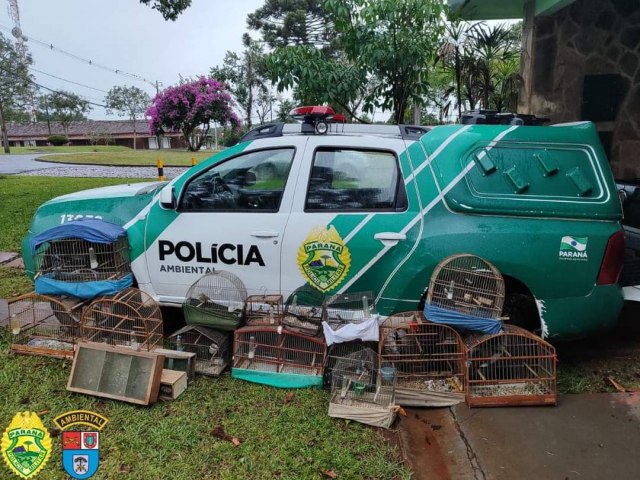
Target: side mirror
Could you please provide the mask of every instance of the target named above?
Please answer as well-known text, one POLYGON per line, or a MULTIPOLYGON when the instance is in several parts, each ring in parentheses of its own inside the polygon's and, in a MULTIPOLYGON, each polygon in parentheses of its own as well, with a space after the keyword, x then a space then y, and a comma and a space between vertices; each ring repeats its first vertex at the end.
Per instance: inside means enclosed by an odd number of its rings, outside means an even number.
POLYGON ((175 189, 173 185, 168 185, 162 189, 160 193, 159 203, 162 208, 174 210, 176 208, 175 189))

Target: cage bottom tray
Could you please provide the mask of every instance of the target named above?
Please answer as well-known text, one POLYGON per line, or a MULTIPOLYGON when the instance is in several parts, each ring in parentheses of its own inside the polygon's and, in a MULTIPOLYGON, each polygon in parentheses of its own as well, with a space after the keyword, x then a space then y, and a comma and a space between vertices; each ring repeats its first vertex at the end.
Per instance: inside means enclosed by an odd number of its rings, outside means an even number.
POLYGON ((328 410, 328 416, 335 418, 339 418, 351 420, 377 427, 390 428, 394 421, 396 415, 394 406, 383 406, 367 404, 365 407, 357 404, 348 405, 334 402, 333 397, 328 410))
POLYGON ((519 406, 542 405, 555 405, 557 402, 557 394, 551 391, 542 384, 533 382, 514 382, 510 383, 503 383, 495 385, 470 385, 467 402, 471 406, 501 406, 510 405, 519 406))
POLYGON ((221 375, 228 365, 228 361, 221 364, 212 364, 210 360, 196 359, 195 364, 195 372, 202 375, 209 376, 213 376, 217 377, 221 375))
POLYGON ((272 386, 282 388, 293 388, 322 387, 322 368, 310 368, 306 369, 298 367, 293 367, 280 364, 242 359, 232 369, 232 377, 248 381, 272 386))
POLYGON ((409 390, 434 392, 449 393, 458 393, 463 391, 463 387, 460 381, 457 377, 422 379, 405 379, 400 376, 397 380, 397 387, 409 390))
POLYGON ((12 343, 10 350, 20 354, 47 356, 50 357, 66 359, 73 359, 74 355, 74 347, 73 343, 58 340, 49 338, 35 338, 31 338, 27 343, 21 344, 12 343))

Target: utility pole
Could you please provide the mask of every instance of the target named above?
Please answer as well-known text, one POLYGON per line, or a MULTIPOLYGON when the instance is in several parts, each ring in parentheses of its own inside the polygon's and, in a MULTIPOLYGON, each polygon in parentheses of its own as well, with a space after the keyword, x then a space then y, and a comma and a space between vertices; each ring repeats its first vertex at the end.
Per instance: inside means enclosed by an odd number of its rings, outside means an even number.
MULTIPOLYGON (((27 50, 25 43, 28 39, 22 33, 19 14, 18 0, 8 0, 9 2, 8 13, 14 25, 11 32, 15 39, 15 49, 19 60, 25 71, 28 67, 27 50)), ((35 102, 32 89, 29 87, 28 102, 28 108, 31 122, 37 122, 36 113, 35 102)))

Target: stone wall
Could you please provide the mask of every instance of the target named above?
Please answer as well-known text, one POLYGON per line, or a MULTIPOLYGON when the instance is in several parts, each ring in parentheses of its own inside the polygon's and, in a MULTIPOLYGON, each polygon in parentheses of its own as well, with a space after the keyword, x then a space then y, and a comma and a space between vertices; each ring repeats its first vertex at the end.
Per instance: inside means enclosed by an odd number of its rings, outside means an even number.
POLYGON ((577 0, 575 3, 551 16, 536 17, 533 24, 534 30, 530 63, 532 68, 524 75, 530 75, 530 91, 520 97, 520 111, 550 117, 553 123, 581 120, 591 120, 595 122, 609 156, 614 175, 620 178, 640 178, 640 0, 577 0))

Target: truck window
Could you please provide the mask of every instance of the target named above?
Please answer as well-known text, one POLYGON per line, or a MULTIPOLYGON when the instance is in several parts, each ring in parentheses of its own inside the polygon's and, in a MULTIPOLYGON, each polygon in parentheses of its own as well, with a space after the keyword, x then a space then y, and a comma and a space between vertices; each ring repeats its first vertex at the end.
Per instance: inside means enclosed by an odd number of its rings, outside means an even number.
POLYGON ((331 148, 322 148, 316 150, 310 175, 305 206, 305 211, 393 211, 406 209, 407 204, 404 183, 399 181, 400 177, 396 156, 389 152, 331 148))
POLYGON ((196 211, 256 211, 277 212, 279 207, 295 151, 292 147, 257 151, 242 154, 214 166, 190 180, 186 186, 182 195, 179 210, 183 212, 196 211))

